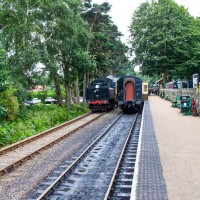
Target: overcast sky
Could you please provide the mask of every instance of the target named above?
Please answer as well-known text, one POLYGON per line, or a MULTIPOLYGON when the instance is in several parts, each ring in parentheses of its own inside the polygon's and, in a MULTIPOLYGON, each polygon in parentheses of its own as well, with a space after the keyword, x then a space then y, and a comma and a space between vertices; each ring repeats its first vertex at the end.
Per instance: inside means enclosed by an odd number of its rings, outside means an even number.
MULTIPOLYGON (((147 0, 92 0, 92 3, 102 3, 106 1, 110 4, 112 5, 110 15, 115 24, 117 25, 120 32, 126 36, 122 39, 125 43, 127 39, 129 34, 128 27, 131 23, 131 18, 134 11, 140 4, 147 1, 147 0)), ((183 5, 186 9, 187 8, 190 14, 196 17, 196 16, 200 16, 200 0, 175 0, 179 5, 183 5)))

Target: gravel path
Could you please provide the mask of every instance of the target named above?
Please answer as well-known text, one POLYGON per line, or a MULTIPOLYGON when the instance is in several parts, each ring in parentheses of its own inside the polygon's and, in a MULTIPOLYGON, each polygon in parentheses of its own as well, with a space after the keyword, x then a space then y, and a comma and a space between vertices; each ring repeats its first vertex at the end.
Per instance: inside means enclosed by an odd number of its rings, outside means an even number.
POLYGON ((160 154, 161 162, 163 169, 164 176, 166 183, 168 192, 168 196, 169 200, 200 200, 200 117, 186 116, 183 115, 178 108, 171 108, 171 102, 164 100, 157 96, 150 96, 149 99, 152 116, 160 154))
POLYGON ((27 199, 27 197, 36 186, 58 166, 64 161, 72 158, 78 156, 83 149, 97 137, 101 134, 110 123, 119 113, 121 109, 116 109, 112 112, 110 112, 105 115, 82 129, 71 135, 67 138, 57 145, 55 145, 51 148, 46 151, 42 152, 40 155, 29 161, 27 161, 26 165, 18 168, 11 173, 0 178, 0 200, 23 200, 27 199))

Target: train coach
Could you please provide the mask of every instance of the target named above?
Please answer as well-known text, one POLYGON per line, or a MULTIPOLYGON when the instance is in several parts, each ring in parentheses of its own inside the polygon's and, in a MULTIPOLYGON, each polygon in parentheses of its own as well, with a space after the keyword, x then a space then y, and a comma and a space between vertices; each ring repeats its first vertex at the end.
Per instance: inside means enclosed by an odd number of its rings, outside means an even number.
POLYGON ((89 86, 86 90, 86 99, 88 104, 91 111, 94 112, 99 110, 106 111, 110 110, 114 108, 116 104, 116 99, 115 84, 111 79, 107 78, 100 78, 102 79, 97 79, 91 82, 89 86))
POLYGON ((138 112, 142 110, 144 102, 142 94, 142 81, 140 78, 133 76, 126 76, 119 78, 117 82, 117 96, 118 104, 123 111, 124 112, 138 112))

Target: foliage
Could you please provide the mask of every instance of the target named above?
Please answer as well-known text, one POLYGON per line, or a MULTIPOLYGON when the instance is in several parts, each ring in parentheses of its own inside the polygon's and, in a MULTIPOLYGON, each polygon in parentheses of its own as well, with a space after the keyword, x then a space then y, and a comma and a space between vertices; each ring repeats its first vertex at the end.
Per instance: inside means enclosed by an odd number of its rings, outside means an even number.
POLYGON ((28 99, 37 98, 42 99, 40 100, 44 103, 46 98, 49 97, 54 97, 55 99, 55 92, 51 91, 49 91, 43 90, 45 91, 41 91, 29 92, 28 97, 30 98, 28 99))
MULTIPOLYGON (((43 101, 47 96, 51 96, 57 99, 60 106, 63 98, 60 85, 64 85, 66 104, 69 107, 70 96, 75 87, 75 82, 83 87, 83 78, 86 73, 90 72, 91 79, 97 76, 105 76, 111 73, 117 73, 125 67, 128 68, 126 53, 129 49, 120 41, 121 33, 120 33, 108 14, 111 7, 108 3, 98 4, 91 4, 91 0, 64 0, 56 1, 52 0, 46 1, 35 1, 31 0, 23 1, 16 1, 9 0, 1 2, 0 25, 0 44, 2 49, 0 49, 0 87, 3 83, 15 83, 15 90, 14 95, 16 95, 20 104, 25 99, 29 97, 37 97, 43 101), (55 94, 48 95, 47 91, 38 93, 25 92, 37 84, 48 85, 53 83, 55 88, 55 94)), ((7 108, 1 107, 1 116, 6 116, 7 108)), ((85 88, 80 90, 83 95, 85 88)), ((12 114, 16 117, 16 112, 12 114)), ((87 81, 89 83, 89 75, 87 81)))
POLYGON ((4 90, 8 87, 8 79, 7 81, 8 77, 7 77, 8 75, 8 68, 7 70, 8 65, 4 49, 0 47, 0 92, 4 90))
MULTIPOLYGON (((1 4, 2 33, 4 37, 2 41, 9 56, 9 67, 14 79, 21 83, 28 89, 34 85, 47 83, 54 80, 56 90, 59 100, 61 99, 59 92, 59 83, 61 82, 67 85, 71 84, 76 78, 82 61, 91 57, 89 56, 80 59, 79 66, 75 65, 81 56, 75 56, 78 52, 82 52, 78 55, 82 55, 85 50, 88 38, 87 28, 87 24, 80 15, 82 5, 80 0, 68 0, 56 1, 52 0, 48 1, 36 1, 28 0, 23 3, 20 1, 11 1, 9 0, 1 4), (43 77, 46 75, 47 79, 43 77)), ((82 69, 87 66, 82 65, 82 69)), ((68 97, 67 90, 65 95, 68 97)))
POLYGON ((33 135, 60 124, 64 122, 72 119, 89 111, 85 106, 83 106, 71 105, 71 112, 70 114, 66 114, 66 110, 64 107, 60 107, 54 104, 46 106, 47 105, 36 105, 28 107, 23 107, 21 110, 20 114, 16 120, 12 122, 7 122, 5 121, 0 123, 0 146, 2 146, 16 142, 25 138, 33 135))
POLYGON ((25 99, 29 98, 28 97, 28 92, 23 86, 23 85, 17 82, 16 81, 14 88, 15 86, 14 94, 17 98, 20 105, 25 99))
MULTIPOLYGON (((31 99, 32 98, 37 98, 41 99, 44 104, 46 98, 48 97, 52 97, 56 99, 56 95, 54 90, 47 90, 49 89, 42 91, 35 91, 33 92, 29 91, 27 97, 27 98, 31 99)), ((62 96, 62 99, 65 99, 65 93, 63 88, 61 92, 62 96)))
POLYGON ((199 58, 200 30, 195 22, 195 20, 183 6, 179 6, 172 0, 158 0, 160 1, 155 1, 143 3, 133 14, 130 30, 132 38, 131 40, 132 50, 135 54, 134 63, 136 65, 141 65, 141 70, 143 74, 151 76, 155 74, 173 77, 176 73, 185 78, 191 78, 192 73, 198 72, 200 67, 199 58))
POLYGON ((96 62, 96 67, 92 70, 90 74, 92 78, 100 76, 104 76, 109 74, 113 72, 115 74, 128 62, 127 58, 125 54, 129 49, 121 42, 120 38, 122 35, 118 30, 117 26, 113 22, 108 14, 110 12, 111 6, 106 2, 100 4, 95 4, 91 5, 87 8, 85 10, 82 14, 83 18, 88 22, 89 26, 89 32, 91 39, 88 44, 87 49, 92 57, 96 62))
POLYGON ((1 115, 0 120, 6 119, 9 120, 14 120, 16 117, 19 111, 19 104, 16 96, 14 96, 14 91, 12 87, 11 86, 5 90, 1 92, 0 93, 0 109, 1 115))
POLYGON ((36 70, 36 66, 40 58, 38 54, 37 48, 32 41, 34 37, 35 27, 31 24, 35 22, 33 22, 34 16, 31 15, 31 11, 34 10, 34 1, 28 1, 23 3, 22 1, 11 1, 10 0, 2 2, 1 7, 2 30, 1 33, 3 36, 1 40, 6 52, 9 56, 9 72, 12 76, 12 79, 22 83, 28 88, 32 84, 32 77, 38 77, 38 71, 36 70))

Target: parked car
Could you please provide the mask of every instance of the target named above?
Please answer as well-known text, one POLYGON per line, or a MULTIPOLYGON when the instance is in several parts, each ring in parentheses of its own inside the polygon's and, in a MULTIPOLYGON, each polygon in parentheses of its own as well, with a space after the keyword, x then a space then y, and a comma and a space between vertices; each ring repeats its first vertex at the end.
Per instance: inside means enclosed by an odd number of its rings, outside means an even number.
MULTIPOLYGON (((62 100, 62 103, 65 104, 66 102, 66 100, 62 100)), ((74 104, 74 102, 71 98, 71 104, 74 104)))
MULTIPOLYGON (((77 97, 74 97, 71 101, 71 103, 77 103, 77 97)), ((79 99, 79 103, 83 103, 83 97, 80 96, 79 99)))
POLYGON ((80 96, 79 99, 80 103, 83 103, 83 97, 80 96))
POLYGON ((39 98, 31 98, 33 99, 29 99, 24 102, 27 103, 31 105, 34 105, 42 102, 41 101, 39 98))
POLYGON ((23 101, 25 102, 22 102, 22 105, 28 107, 26 106, 30 106, 29 102, 28 104, 27 101, 23 101))
POLYGON ((52 104, 50 103, 56 104, 57 102, 57 100, 52 97, 47 97, 45 100, 45 104, 52 104))

